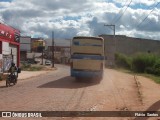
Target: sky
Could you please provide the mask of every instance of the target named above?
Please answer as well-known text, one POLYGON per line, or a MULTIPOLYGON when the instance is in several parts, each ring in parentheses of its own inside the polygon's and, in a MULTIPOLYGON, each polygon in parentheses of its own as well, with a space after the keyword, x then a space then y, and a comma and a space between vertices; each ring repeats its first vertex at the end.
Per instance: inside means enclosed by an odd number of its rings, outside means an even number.
POLYGON ((113 35, 113 28, 111 27, 104 26, 104 24, 109 25, 115 25, 115 31, 116 35, 125 35, 131 37, 151 39, 160 40, 160 0, 0 0, 0 22, 7 24, 16 28, 21 31, 21 35, 25 35, 34 37, 51 38, 52 34, 52 31, 54 31, 54 37, 61 39, 71 39, 75 36, 97 36, 103 34, 113 35))

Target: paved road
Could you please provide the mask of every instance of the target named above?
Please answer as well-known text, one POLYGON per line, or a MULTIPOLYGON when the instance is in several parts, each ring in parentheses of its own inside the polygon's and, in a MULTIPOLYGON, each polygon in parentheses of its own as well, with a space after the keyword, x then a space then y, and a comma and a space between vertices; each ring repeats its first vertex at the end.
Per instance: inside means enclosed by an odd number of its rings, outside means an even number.
MULTIPOLYGON (((77 82, 74 78, 70 77, 70 73, 69 66, 57 65, 58 70, 36 77, 25 80, 18 81, 17 85, 7 88, 0 84, 0 111, 9 111, 13 110, 22 111, 30 111, 28 110, 37 111, 89 111, 87 110, 94 111, 115 111, 122 110, 126 111, 131 110, 141 110, 142 103, 139 97, 138 90, 133 76, 110 69, 105 69, 104 79, 100 81, 89 82, 91 81, 83 82, 77 82)), ((129 118, 112 118, 115 119, 127 119, 129 118)), ((90 118, 84 118, 87 119, 92 119, 90 118)), ((65 119, 70 119, 69 117, 65 119)), ((71 119, 76 119, 75 117, 71 119)), ((61 118, 56 118, 59 119, 61 118)), ((78 118, 81 119, 83 118, 78 118)))

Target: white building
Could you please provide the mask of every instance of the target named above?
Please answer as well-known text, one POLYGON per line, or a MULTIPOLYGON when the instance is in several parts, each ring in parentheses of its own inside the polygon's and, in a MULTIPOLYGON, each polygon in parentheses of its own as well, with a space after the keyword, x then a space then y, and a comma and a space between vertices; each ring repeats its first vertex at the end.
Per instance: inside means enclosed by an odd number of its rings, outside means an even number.
POLYGON ((21 55, 20 59, 21 61, 25 61, 27 58, 27 53, 30 53, 31 51, 31 37, 29 36, 21 36, 20 39, 20 57, 21 55))

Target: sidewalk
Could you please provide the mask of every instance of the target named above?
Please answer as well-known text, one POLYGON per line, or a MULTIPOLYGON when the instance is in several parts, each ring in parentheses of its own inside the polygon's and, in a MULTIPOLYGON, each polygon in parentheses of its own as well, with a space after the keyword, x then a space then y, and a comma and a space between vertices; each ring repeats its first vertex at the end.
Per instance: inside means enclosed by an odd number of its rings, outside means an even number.
POLYGON ((20 80, 26 79, 38 76, 42 74, 45 74, 51 71, 21 71, 21 72, 18 77, 19 81, 20 80))
POLYGON ((48 66, 44 66, 46 67, 42 69, 44 70, 38 71, 20 71, 22 72, 18 75, 18 79, 21 80, 30 78, 34 77, 48 73, 53 71, 57 70, 56 66, 55 68, 51 68, 48 66))
MULTIPOLYGON (((30 78, 34 77, 48 73, 54 71, 58 69, 56 68, 47 68, 41 71, 20 71, 22 72, 18 74, 18 79, 21 80, 30 78)), ((3 78, 2 82, 3 81, 6 79, 6 75, 8 74, 4 74, 2 80, 3 78)))
MULTIPOLYGON (((46 74, 47 73, 52 72, 58 69, 56 68, 47 68, 41 71, 21 71, 21 72, 18 76, 18 80, 23 80, 35 77, 46 74)), ((5 74, 6 75, 3 75, 2 79, 4 80, 0 81, 0 87, 4 87, 7 74, 5 74)))

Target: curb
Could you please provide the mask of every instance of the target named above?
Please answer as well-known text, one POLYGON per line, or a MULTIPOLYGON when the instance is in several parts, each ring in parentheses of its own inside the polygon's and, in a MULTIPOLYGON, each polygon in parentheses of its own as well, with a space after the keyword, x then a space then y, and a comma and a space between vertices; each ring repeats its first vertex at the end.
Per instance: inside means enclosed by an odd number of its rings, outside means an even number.
POLYGON ((139 84, 138 79, 136 75, 134 75, 134 79, 136 83, 136 86, 138 90, 138 96, 142 105, 143 105, 143 103, 142 92, 140 90, 140 82, 139 84))

